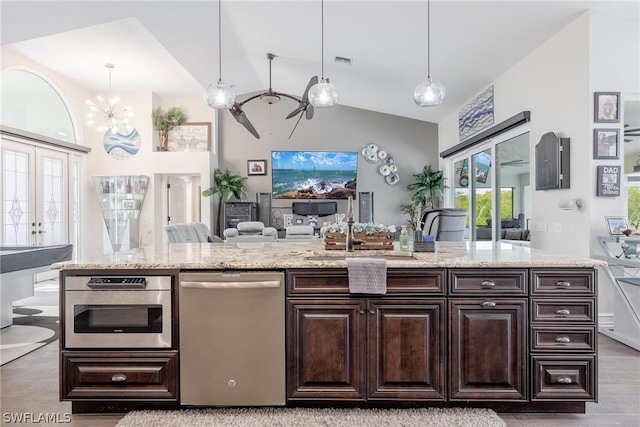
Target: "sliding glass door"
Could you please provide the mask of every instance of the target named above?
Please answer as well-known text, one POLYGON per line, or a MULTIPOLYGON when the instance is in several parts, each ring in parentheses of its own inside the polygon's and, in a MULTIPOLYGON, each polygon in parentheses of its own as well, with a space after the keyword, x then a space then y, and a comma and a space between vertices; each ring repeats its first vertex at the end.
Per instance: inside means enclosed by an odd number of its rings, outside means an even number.
POLYGON ((447 164, 448 180, 454 207, 469 211, 467 239, 477 241, 490 241, 509 240, 516 243, 526 242, 528 238, 528 219, 530 215, 529 190, 530 170, 530 161, 529 132, 518 134, 487 141, 460 154, 452 157, 447 164))

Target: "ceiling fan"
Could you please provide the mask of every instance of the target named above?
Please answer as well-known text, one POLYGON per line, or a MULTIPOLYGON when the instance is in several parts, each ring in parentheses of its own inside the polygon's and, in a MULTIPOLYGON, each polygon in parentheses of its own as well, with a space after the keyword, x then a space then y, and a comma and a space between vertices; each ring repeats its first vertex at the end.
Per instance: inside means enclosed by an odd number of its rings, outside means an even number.
POLYGON ((267 53, 267 58, 269 61, 269 87, 266 92, 254 95, 241 102, 236 102, 230 109, 231 115, 253 135, 258 139, 261 137, 255 128, 250 122, 242 108, 246 103, 258 98, 269 105, 276 103, 283 97, 291 99, 299 103, 298 107, 293 111, 287 115, 286 119, 292 118, 299 114, 299 118, 289 136, 290 139, 303 115, 309 120, 313 118, 314 108, 308 101, 308 93, 311 87, 318 83, 318 76, 312 76, 301 98, 286 94, 273 91, 271 85, 271 64, 276 55, 271 53, 267 53))

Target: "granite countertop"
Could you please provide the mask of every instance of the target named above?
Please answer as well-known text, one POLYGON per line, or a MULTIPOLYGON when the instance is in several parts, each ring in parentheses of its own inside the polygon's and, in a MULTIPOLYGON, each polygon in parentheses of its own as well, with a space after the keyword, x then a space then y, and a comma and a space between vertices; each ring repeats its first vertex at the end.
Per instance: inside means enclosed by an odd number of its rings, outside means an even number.
POLYGON ((386 257, 388 268, 452 268, 497 267, 501 268, 528 267, 605 267, 607 262, 586 258, 579 258, 503 243, 479 242, 437 242, 437 252, 399 252, 396 241, 394 250, 378 251, 367 250, 350 252, 335 250, 325 250, 322 242, 281 242, 268 243, 174 243, 151 247, 138 248, 84 259, 60 262, 52 265, 54 269, 237 269, 326 268, 346 268, 345 257, 386 257))

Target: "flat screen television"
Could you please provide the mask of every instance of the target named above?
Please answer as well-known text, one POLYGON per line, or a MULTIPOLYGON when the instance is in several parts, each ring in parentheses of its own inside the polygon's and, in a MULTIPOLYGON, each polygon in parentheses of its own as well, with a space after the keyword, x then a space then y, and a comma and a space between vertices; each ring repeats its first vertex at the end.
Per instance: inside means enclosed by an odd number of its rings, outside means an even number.
POLYGON ((277 199, 346 199, 350 196, 356 199, 357 164, 358 152, 314 151, 272 151, 272 198, 277 199))

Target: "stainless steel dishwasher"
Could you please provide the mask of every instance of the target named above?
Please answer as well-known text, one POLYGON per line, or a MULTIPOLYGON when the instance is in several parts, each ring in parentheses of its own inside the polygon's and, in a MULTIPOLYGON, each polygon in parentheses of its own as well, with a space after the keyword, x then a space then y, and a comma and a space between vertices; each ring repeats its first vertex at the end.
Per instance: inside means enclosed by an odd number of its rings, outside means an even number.
POLYGON ((280 272, 189 272, 180 274, 179 311, 181 404, 207 406, 269 406, 284 405, 286 400, 285 349, 285 321, 284 274, 280 272))

